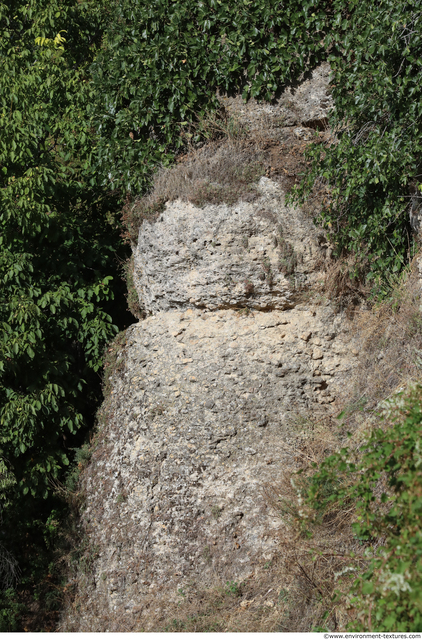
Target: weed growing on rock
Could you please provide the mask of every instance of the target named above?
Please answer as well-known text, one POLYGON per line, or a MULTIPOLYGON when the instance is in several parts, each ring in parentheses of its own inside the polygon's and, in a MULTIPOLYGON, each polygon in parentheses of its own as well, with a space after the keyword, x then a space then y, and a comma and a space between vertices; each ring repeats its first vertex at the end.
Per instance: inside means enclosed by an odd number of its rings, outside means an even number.
POLYGON ((212 506, 211 511, 212 515, 215 520, 217 520, 221 517, 222 511, 221 507, 220 507, 216 505, 214 506, 212 506))
POLYGON ((245 294, 249 296, 253 295, 254 291, 254 285, 249 279, 245 279, 243 283, 244 283, 244 288, 245 294))
POLYGON ((141 320, 145 315, 140 306, 139 300, 139 296, 136 290, 134 280, 134 254, 124 263, 123 268, 126 284, 127 292, 126 296, 128 309, 137 320, 141 320))
POLYGON ((367 271, 367 263, 361 259, 359 261, 354 254, 350 254, 346 257, 331 261, 327 267, 324 286, 325 290, 330 298, 336 299, 339 311, 344 308, 349 309, 354 308, 369 297, 369 288, 365 283, 365 275, 367 271))
POLYGON ((159 197, 147 196, 134 202, 128 198, 122 210, 121 220, 124 228, 123 237, 126 241, 132 244, 137 244, 139 230, 144 220, 151 221, 155 220, 165 209, 165 198, 159 197))
POLYGON ((247 139, 249 133, 248 129, 240 120, 236 115, 227 114, 223 106, 214 112, 208 112, 200 115, 197 122, 191 123, 188 128, 182 130, 182 135, 186 140, 188 148, 195 150, 195 142, 192 146, 192 138, 202 141, 196 143, 196 148, 200 148, 205 142, 216 142, 224 140, 234 142, 247 139))
POLYGON ((203 554, 202 554, 205 561, 209 564, 212 562, 212 556, 210 551, 210 547, 208 545, 204 547, 203 554))
POLYGON ((113 373, 117 373, 123 370, 124 366, 123 350, 126 344, 126 332, 122 330, 106 348, 104 356, 103 381, 103 395, 106 400, 109 395, 111 390, 111 382, 110 377, 113 373))
POLYGON ((290 276, 294 274, 298 263, 298 257, 291 244, 283 238, 281 236, 278 241, 279 252, 279 256, 278 267, 280 272, 286 276, 290 276))
POLYGON ((224 589, 227 594, 230 595, 237 597, 241 596, 241 586, 238 582, 232 581, 227 581, 224 589))

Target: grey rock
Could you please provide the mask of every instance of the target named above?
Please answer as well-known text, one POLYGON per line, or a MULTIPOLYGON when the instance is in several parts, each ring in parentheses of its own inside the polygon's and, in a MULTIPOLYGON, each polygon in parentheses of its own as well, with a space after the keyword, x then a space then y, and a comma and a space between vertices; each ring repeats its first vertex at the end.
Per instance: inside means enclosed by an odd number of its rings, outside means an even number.
POLYGON ((271 104, 262 103, 252 99, 245 104, 240 96, 232 97, 222 97, 221 102, 229 114, 234 115, 249 128, 251 132, 272 129, 274 138, 279 130, 281 137, 286 130, 291 128, 298 131, 295 135, 302 139, 308 139, 312 134, 312 129, 326 129, 330 110, 333 106, 329 84, 330 76, 330 68, 328 64, 323 64, 295 86, 287 87, 281 96, 271 104))

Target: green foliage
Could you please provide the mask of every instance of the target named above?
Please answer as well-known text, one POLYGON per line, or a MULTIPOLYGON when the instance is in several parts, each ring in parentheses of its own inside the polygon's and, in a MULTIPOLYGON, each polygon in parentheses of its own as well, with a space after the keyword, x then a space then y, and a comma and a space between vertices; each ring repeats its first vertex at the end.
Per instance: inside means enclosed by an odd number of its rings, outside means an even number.
POLYGON ((231 595, 237 597, 241 596, 241 587, 242 585, 237 582, 233 581, 226 581, 226 585, 224 589, 224 590, 227 595, 231 595))
POLYGON ((16 593, 11 587, 0 594, 0 633, 14 632, 19 630, 19 625, 21 614, 24 609, 23 605, 16 601, 16 593))
POLYGON ((367 631, 371 629, 378 631, 420 631, 422 624, 422 589, 420 577, 422 569, 422 534, 421 530, 422 506, 422 387, 418 387, 406 394, 402 394, 385 408, 381 417, 385 424, 380 423, 371 433, 365 446, 358 452, 345 448, 338 453, 326 459, 312 479, 308 497, 310 503, 321 515, 335 509, 354 506, 356 511, 354 534, 367 546, 368 568, 355 582, 350 594, 352 604, 360 613, 358 620, 353 626, 354 631, 367 631))
POLYGON ((376 283, 388 272, 397 273, 406 263, 413 250, 409 223, 410 197, 418 192, 421 179, 422 121, 422 13, 411 0, 380 0, 376 2, 359 2, 335 2, 333 26, 325 40, 333 73, 331 82, 335 109, 331 112, 330 125, 334 133, 328 142, 314 144, 308 153, 313 166, 294 196, 300 200, 307 196, 315 184, 324 185, 330 190, 330 200, 317 219, 329 230, 330 238, 336 243, 338 254, 353 252, 360 262, 367 265, 368 278, 376 283))
MULTIPOLYGON (((120 301, 114 301, 115 294, 123 296, 119 288, 117 255, 126 257, 116 218, 119 197, 99 185, 90 160, 95 146, 87 112, 92 96, 88 70, 99 48, 108 9, 99 1, 49 0, 41 4, 33 0, 11 2, 0 2, 0 56, 2 71, 0 82, 0 496, 2 515, 1 543, 19 563, 22 573, 20 588, 42 594, 52 602, 51 590, 35 586, 44 581, 51 551, 57 541, 52 532, 60 519, 51 493, 56 479, 63 479, 74 453, 92 423, 101 395, 100 373, 104 348, 117 331, 115 320, 121 322, 120 301)), ((1 595, 0 619, 17 620, 12 604, 15 596, 10 592, 1 595)))
POLYGON ((218 108, 216 90, 231 93, 240 90, 245 98, 251 96, 270 99, 279 92, 283 85, 297 78, 301 72, 313 67, 325 57, 323 40, 330 18, 330 2, 307 0, 299 4, 297 0, 230 3, 217 0, 196 1, 192 0, 159 0, 152 5, 134 0, 124 0, 116 4, 115 11, 107 29, 102 48, 91 69, 96 90, 93 116, 98 137, 96 163, 104 184, 110 180, 114 187, 141 193, 149 183, 152 168, 170 163, 189 137, 195 142, 201 138, 201 132, 190 133, 191 126, 206 119, 208 113, 218 108))
POLYGON ((58 476, 69 460, 62 442, 85 426, 95 400, 95 375, 101 367, 104 346, 117 332, 109 312, 113 298, 112 281, 117 269, 113 257, 121 244, 105 193, 98 190, 91 175, 90 158, 92 143, 86 118, 86 108, 91 96, 87 83, 87 66, 92 62, 99 39, 102 18, 98 8, 92 11, 89 5, 51 0, 41 12, 37 2, 0 3, 0 55, 3 71, 0 81, 0 291, 0 452, 3 477, 20 493, 47 496, 49 478, 58 476), (62 35, 66 26, 66 40, 62 35))

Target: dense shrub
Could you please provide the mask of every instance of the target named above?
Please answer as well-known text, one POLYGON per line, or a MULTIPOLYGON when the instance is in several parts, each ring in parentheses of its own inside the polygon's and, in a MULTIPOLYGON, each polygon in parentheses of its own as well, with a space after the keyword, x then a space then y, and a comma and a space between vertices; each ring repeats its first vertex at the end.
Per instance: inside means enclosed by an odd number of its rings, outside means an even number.
POLYGON ((83 426, 95 400, 95 375, 100 369, 104 346, 117 331, 109 312, 114 295, 110 283, 117 271, 114 258, 120 244, 118 228, 109 217, 113 198, 107 202, 105 193, 98 190, 90 174, 90 146, 85 113, 90 94, 86 86, 86 68, 93 56, 99 29, 98 16, 74 2, 51 2, 41 12, 37 2, 3 3, 0 7, 2 73, 0 91, 1 110, 0 183, 0 297, 0 442, 2 463, 16 479, 15 489, 23 493, 46 494, 49 476, 55 477, 67 460, 62 440, 83 426))
MULTIPOLYGON (((100 43, 106 10, 99 2, 79 3, 76 0, 0 2, 0 548, 14 555, 23 571, 23 580, 34 574, 39 580, 44 537, 33 532, 35 519, 47 521, 53 504, 45 500, 51 493, 52 480, 63 477, 73 452, 91 426, 100 397, 103 346, 117 333, 116 320, 122 322, 117 254, 125 254, 115 217, 118 212, 118 199, 109 189, 99 186, 91 167, 92 133, 86 112, 91 99, 88 70, 100 43)), ((16 618, 21 608, 12 606, 12 591, 1 602, 16 618)), ((0 571, 0 589, 9 586, 0 571)))
POLYGON ((302 199, 317 185, 324 184, 330 190, 330 197, 318 220, 327 228, 339 255, 352 253, 356 256, 355 265, 366 263, 369 281, 377 281, 389 272, 398 272, 407 262, 414 249, 409 218, 412 205, 414 217, 421 202, 422 95, 422 13, 418 4, 407 0, 379 0, 375 2, 338 2, 332 27, 325 40, 333 73, 331 83, 335 107, 331 114, 330 123, 333 133, 329 143, 313 145, 308 153, 314 164, 295 195, 302 199))
MULTIPOLYGON (((422 411, 422 387, 418 387, 400 395, 385 405, 380 417, 381 421, 374 427, 365 445, 358 450, 347 447, 326 459, 312 479, 308 501, 325 519, 334 504, 336 509, 355 507, 355 517, 353 527, 355 536, 367 546, 368 569, 354 581, 349 594, 349 602, 357 611, 356 619, 349 630, 366 631, 420 631, 422 624, 422 611, 421 604, 422 536, 420 523, 422 516, 422 459, 421 455, 422 411)), ((349 563, 353 568, 353 555, 349 563)))
POLYGON ((153 4, 130 0, 124 0, 116 5, 115 13, 106 31, 103 46, 92 67, 95 96, 94 120, 98 136, 97 162, 102 178, 139 194, 149 182, 152 168, 171 162, 176 152, 195 134, 190 132, 190 126, 219 106, 216 93, 217 88, 222 92, 242 92, 245 98, 251 96, 270 99, 279 92, 285 83, 295 80, 303 72, 312 68, 325 57, 323 39, 330 21, 331 5, 330 1, 265 0, 260 2, 224 3, 218 0, 182 0, 178 2, 159 0, 153 4))

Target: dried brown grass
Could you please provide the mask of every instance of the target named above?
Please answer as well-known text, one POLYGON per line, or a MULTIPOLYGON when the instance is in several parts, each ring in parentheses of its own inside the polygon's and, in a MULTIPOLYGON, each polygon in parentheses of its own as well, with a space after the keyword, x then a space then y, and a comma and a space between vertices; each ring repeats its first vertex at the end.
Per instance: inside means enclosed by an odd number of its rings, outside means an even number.
POLYGON ((154 625, 154 631, 209 632, 271 632, 277 630, 280 609, 278 600, 280 588, 278 584, 280 581, 277 560, 273 559, 271 565, 264 568, 265 564, 259 568, 243 582, 235 586, 217 582, 211 587, 203 587, 196 585, 186 592, 185 598, 174 604, 172 608, 168 608, 161 620, 157 620, 154 625))
POLYGON ((325 279, 325 291, 329 298, 337 300, 342 307, 355 306, 367 298, 371 289, 365 284, 366 266, 361 260, 359 263, 354 255, 349 256, 331 261, 327 268, 325 279))
MULTIPOLYGON (((183 134, 186 140, 186 153, 178 157, 175 165, 170 168, 162 168, 155 174, 150 192, 143 197, 127 200, 122 212, 123 236, 129 243, 136 243, 142 220, 155 220, 165 208, 165 203, 179 199, 201 207, 207 204, 223 204, 232 205, 239 201, 254 201, 258 196, 256 182, 264 175, 278 181, 286 192, 299 182, 304 170, 309 163, 305 160, 304 153, 309 143, 298 141, 292 134, 282 141, 274 138, 274 131, 265 126, 258 132, 251 134, 237 118, 228 115, 223 111, 209 115, 183 134), (190 141, 198 137, 206 141, 201 148, 190 141)), ((315 215, 321 204, 327 197, 326 188, 322 186, 315 190, 306 205, 306 209, 310 215, 315 215)))
POLYGON ((361 349, 359 356, 360 366, 350 383, 348 397, 345 402, 345 425, 356 427, 365 416, 369 417, 382 401, 394 394, 400 387, 405 387, 410 383, 420 380, 422 372, 422 316, 420 300, 421 294, 421 285, 415 258, 406 273, 392 282, 388 298, 373 306, 371 310, 357 310, 351 327, 354 337, 360 341, 361 349))
POLYGON ((278 630, 284 632, 309 632, 320 627, 336 631, 344 630, 353 614, 349 607, 347 591, 356 575, 366 564, 362 548, 353 535, 352 524, 354 513, 354 505, 343 506, 334 503, 326 513, 318 513, 308 506, 305 499, 311 476, 325 457, 337 450, 344 444, 344 434, 332 417, 317 418, 301 415, 296 417, 293 425, 298 434, 293 453, 297 468, 286 470, 277 481, 265 487, 267 500, 284 524, 279 533, 280 567, 285 595, 283 611, 278 623, 278 630), (350 554, 354 554, 353 562, 350 554))
POLYGON ((84 583, 79 583, 77 592, 70 596, 67 605, 66 622, 57 630, 85 632, 123 631, 134 632, 269 632, 278 631, 278 623, 284 607, 283 577, 280 573, 278 558, 274 557, 271 562, 261 564, 241 583, 224 583, 216 576, 213 585, 192 582, 172 593, 167 590, 162 593, 156 590, 142 597, 142 603, 129 610, 122 604, 115 604, 111 607, 105 590, 101 595, 97 592, 95 600, 90 601, 87 596, 94 585, 90 576, 86 575, 84 583))
POLYGON ((223 204, 231 205, 239 201, 254 201, 259 195, 255 184, 265 172, 265 160, 261 151, 254 145, 238 140, 226 140, 220 143, 212 143, 198 150, 193 150, 188 154, 180 158, 178 164, 170 168, 163 168, 155 175, 151 192, 142 198, 126 203, 122 215, 122 220, 127 231, 126 236, 132 243, 136 242, 139 230, 143 220, 155 220, 164 209, 165 203, 179 199, 199 207, 209 204, 223 204))

